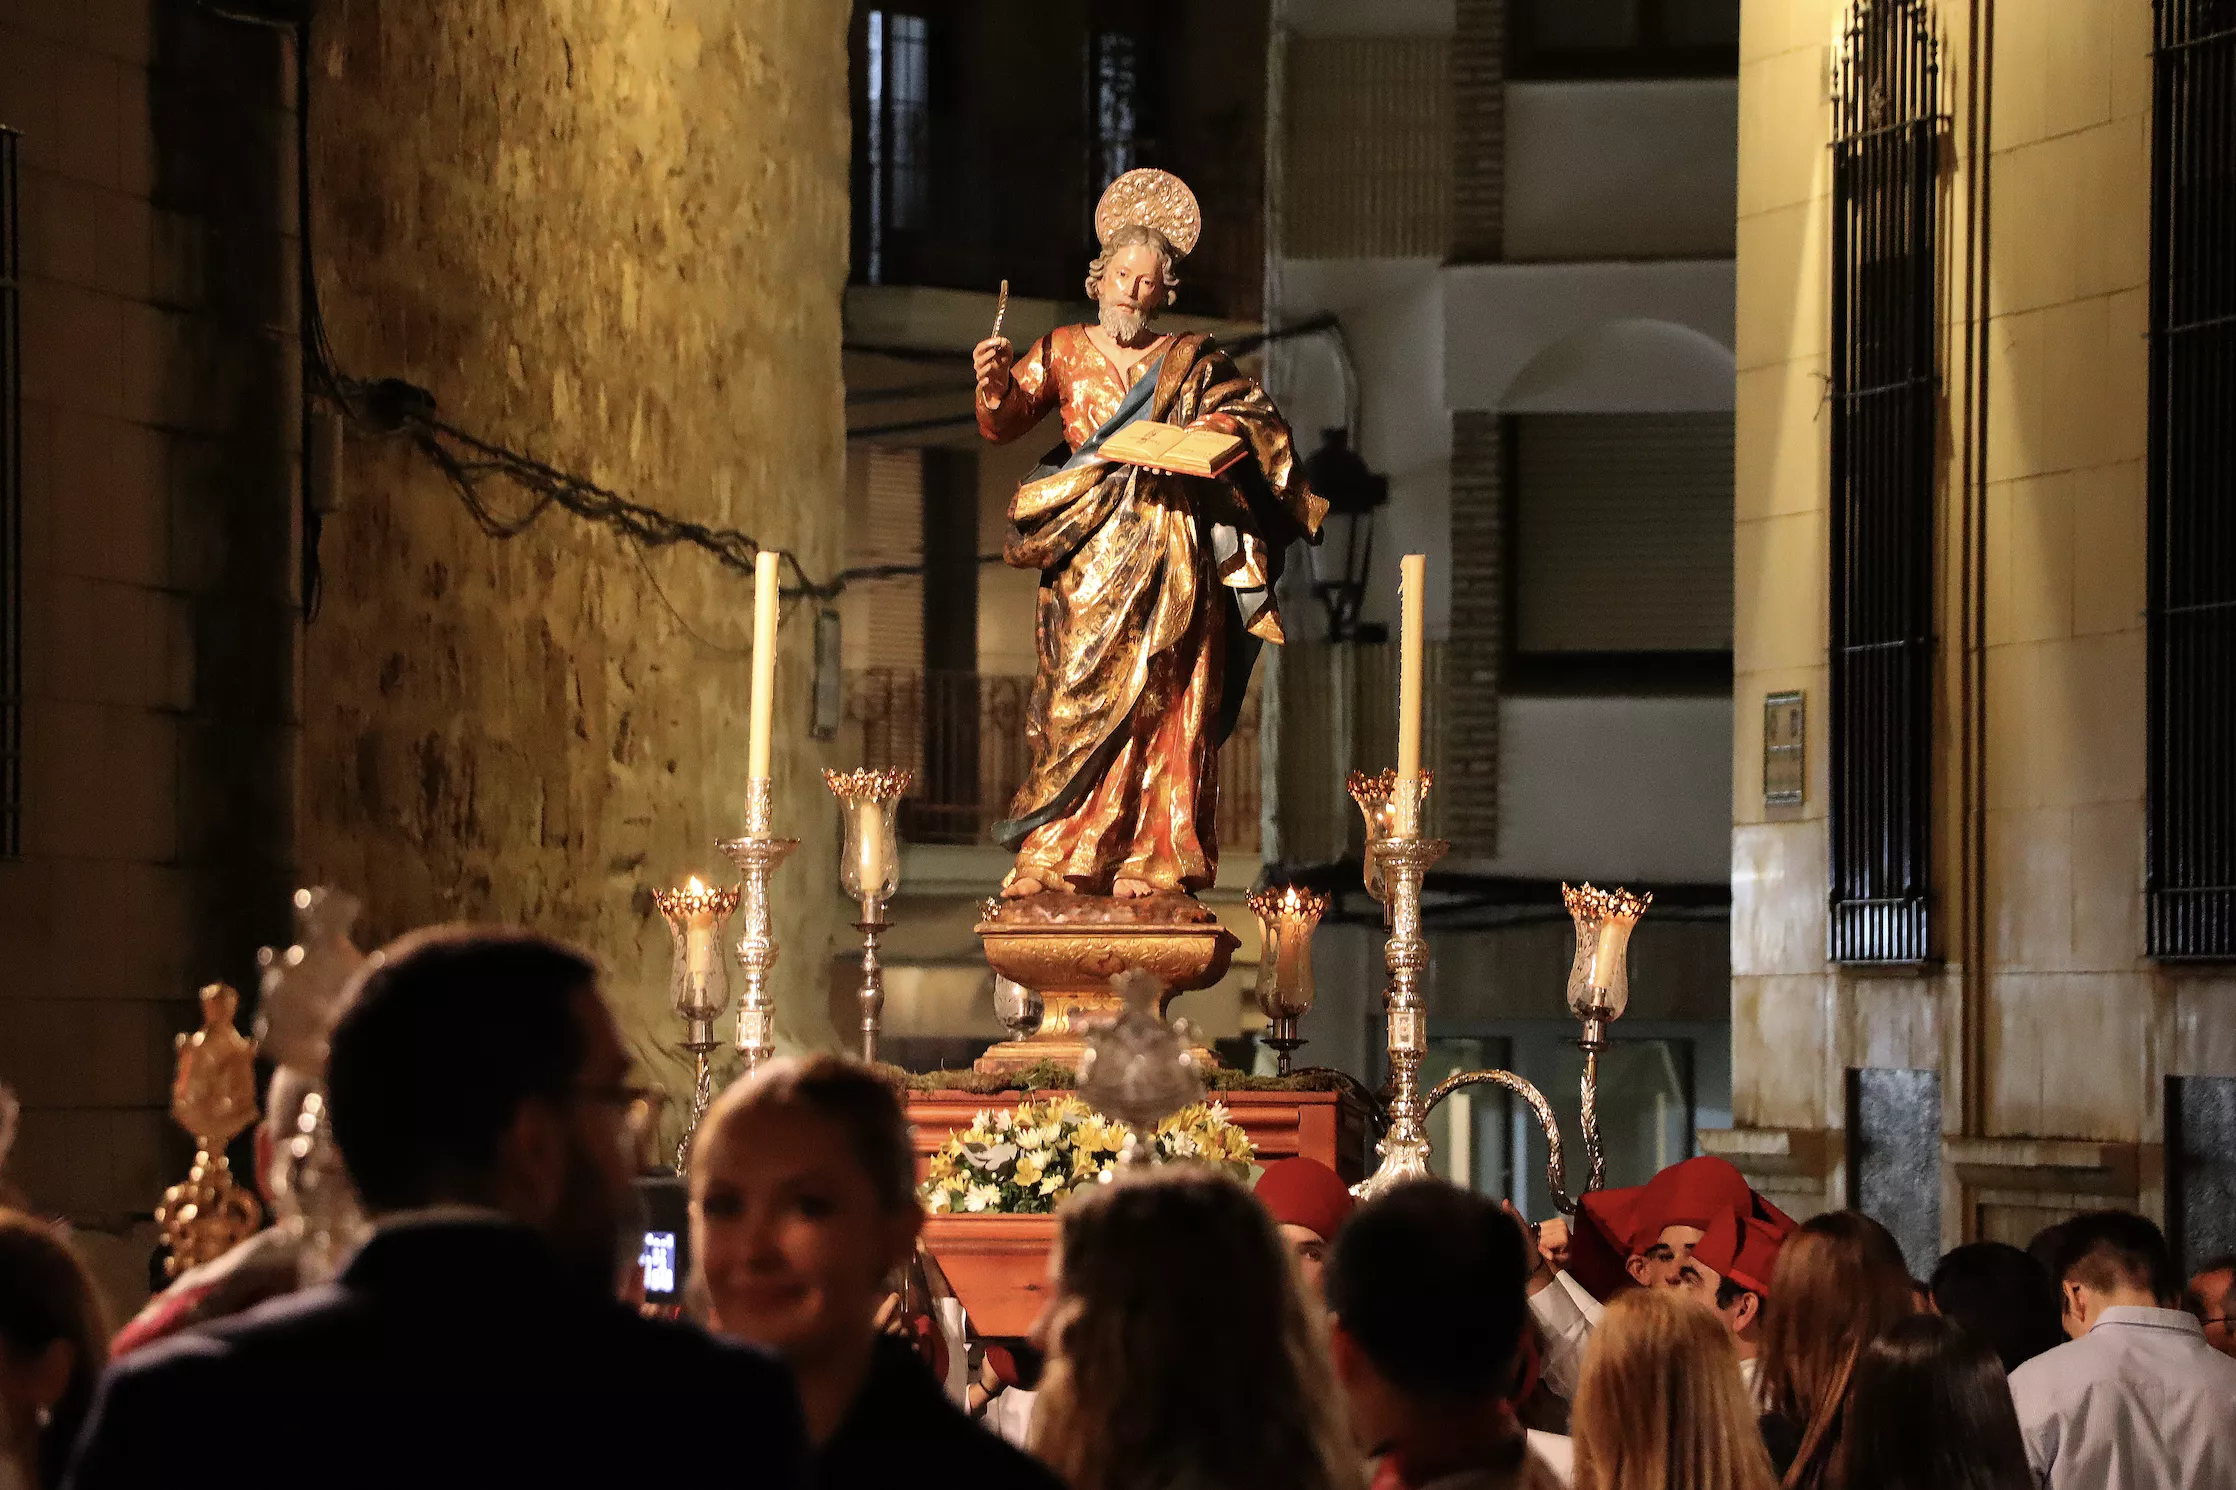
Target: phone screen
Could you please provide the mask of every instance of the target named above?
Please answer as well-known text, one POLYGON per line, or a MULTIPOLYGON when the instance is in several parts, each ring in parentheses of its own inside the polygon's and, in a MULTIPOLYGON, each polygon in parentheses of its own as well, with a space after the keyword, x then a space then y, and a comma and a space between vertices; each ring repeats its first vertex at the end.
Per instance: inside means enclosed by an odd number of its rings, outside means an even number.
POLYGON ((673 1231, 654 1230, 645 1232, 640 1258, 646 1299, 672 1300, 678 1289, 678 1235, 673 1231))

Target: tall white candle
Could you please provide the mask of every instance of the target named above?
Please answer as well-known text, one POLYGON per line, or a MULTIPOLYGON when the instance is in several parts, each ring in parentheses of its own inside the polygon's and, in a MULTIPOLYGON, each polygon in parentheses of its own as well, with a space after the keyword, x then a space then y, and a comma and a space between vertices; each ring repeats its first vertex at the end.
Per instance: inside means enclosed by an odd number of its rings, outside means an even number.
POLYGON ((1423 641, 1423 595, 1425 587, 1425 554, 1408 554, 1401 559, 1400 706, 1398 750, 1398 778, 1394 805, 1396 831, 1402 836, 1417 837, 1419 826, 1423 641))
POLYGON ((755 596, 748 777, 761 780, 770 776, 770 740, 774 687, 779 591, 779 554, 764 548, 755 557, 755 596))

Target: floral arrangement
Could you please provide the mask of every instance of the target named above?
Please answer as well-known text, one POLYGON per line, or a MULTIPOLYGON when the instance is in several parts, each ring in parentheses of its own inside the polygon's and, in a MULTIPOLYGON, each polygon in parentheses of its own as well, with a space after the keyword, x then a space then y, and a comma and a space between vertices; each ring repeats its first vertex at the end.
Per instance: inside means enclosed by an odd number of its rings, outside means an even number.
MULTIPOLYGON (((1128 1135, 1127 1125, 1102 1118, 1074 1094, 1061 1093, 1006 1109, 977 1112, 970 1128, 951 1135, 931 1157, 920 1195, 932 1213, 1046 1214, 1081 1186, 1098 1183, 1111 1172, 1128 1135)), ((1154 1131, 1152 1150, 1157 1159, 1189 1159, 1218 1165, 1247 1183, 1255 1149, 1221 1103, 1193 1105, 1163 1120, 1154 1131)))

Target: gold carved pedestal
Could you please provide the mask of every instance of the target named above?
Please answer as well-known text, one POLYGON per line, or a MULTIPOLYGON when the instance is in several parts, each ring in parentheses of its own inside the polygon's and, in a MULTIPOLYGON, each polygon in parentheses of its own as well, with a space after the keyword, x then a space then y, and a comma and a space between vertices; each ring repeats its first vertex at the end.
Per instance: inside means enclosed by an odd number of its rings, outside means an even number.
MULTIPOLYGON (((1115 975, 1136 967, 1154 976, 1165 987, 1157 1013, 1177 994, 1212 986, 1225 976, 1238 941, 1193 897, 1172 893, 1132 899, 1045 892, 1019 899, 989 901, 986 916, 975 928, 992 969, 1041 995, 1045 1009, 1040 1029, 1031 1037, 993 1045, 974 1065, 983 1074, 1019 1072, 1044 1061, 1074 1069, 1085 1052, 1085 1034, 1097 1022, 1117 1017, 1125 1003, 1109 982, 1115 975)), ((1199 1065, 1216 1063, 1208 1051, 1196 1049, 1199 1065)))
POLYGON ((219 1257, 260 1228, 263 1214, 256 1198, 234 1180, 224 1151, 228 1143, 258 1118, 254 1043, 236 1029, 237 992, 218 982, 199 991, 204 1024, 197 1032, 177 1036, 178 1056, 172 1103, 173 1118, 195 1139, 198 1150, 186 1181, 168 1188, 155 1215, 168 1251, 166 1270, 171 1277, 219 1257))

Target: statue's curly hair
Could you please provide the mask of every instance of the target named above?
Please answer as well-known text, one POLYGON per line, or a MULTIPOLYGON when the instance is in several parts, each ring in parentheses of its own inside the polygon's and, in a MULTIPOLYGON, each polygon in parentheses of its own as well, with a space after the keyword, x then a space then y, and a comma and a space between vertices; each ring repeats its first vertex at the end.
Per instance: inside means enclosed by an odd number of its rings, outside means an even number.
POLYGON ((1155 249, 1160 257, 1165 306, 1169 307, 1175 298, 1181 282, 1175 270, 1180 256, 1169 241, 1155 228, 1144 224, 1130 223, 1118 227, 1091 262, 1084 281, 1087 298, 1091 301, 1099 300, 1098 285, 1111 258, 1123 248, 1145 244, 1155 249))

